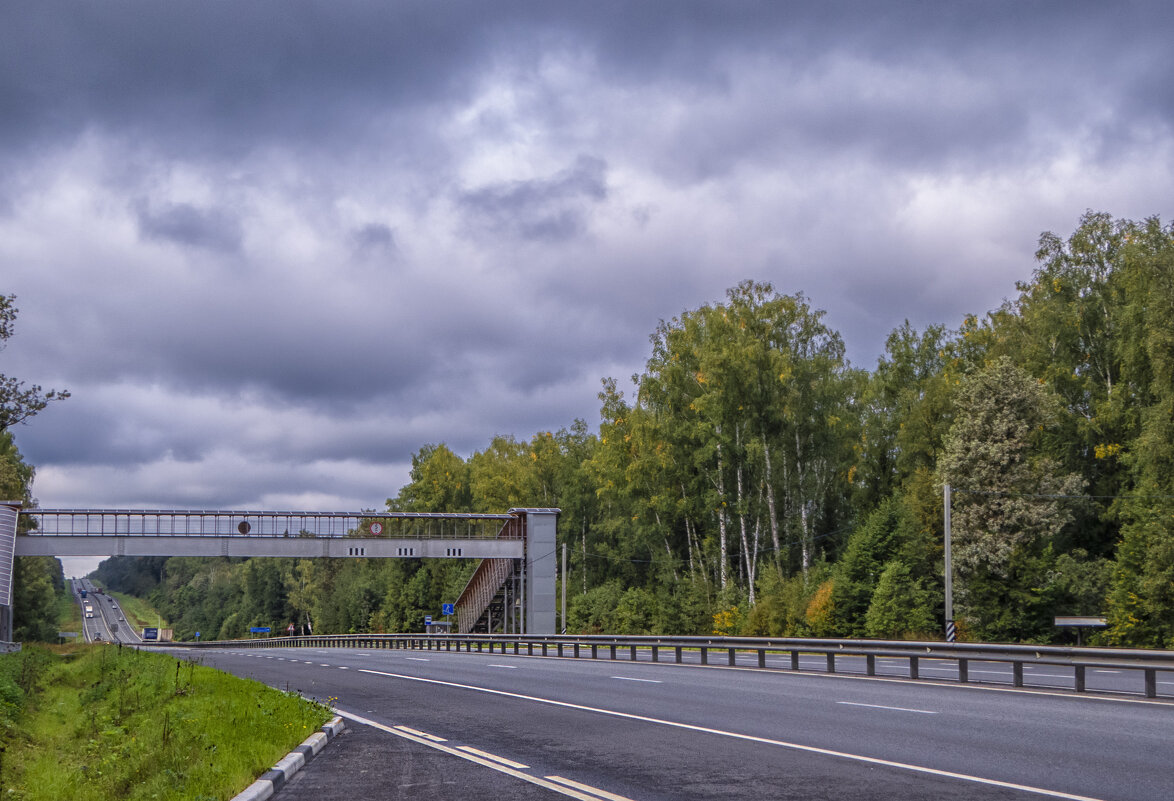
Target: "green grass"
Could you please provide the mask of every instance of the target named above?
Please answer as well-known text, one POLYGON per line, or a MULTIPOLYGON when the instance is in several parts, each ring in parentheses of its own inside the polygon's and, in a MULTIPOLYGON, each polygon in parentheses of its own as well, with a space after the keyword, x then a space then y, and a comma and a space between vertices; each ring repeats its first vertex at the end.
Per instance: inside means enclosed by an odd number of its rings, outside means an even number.
POLYGON ((143 599, 130 595, 112 592, 108 594, 116 599, 127 622, 136 630, 141 632, 142 628, 148 627, 170 628, 169 623, 160 617, 158 613, 143 599))
POLYGON ((82 635, 82 615, 81 608, 72 594, 67 591, 59 594, 57 606, 57 623, 59 631, 68 631, 77 632, 80 639, 82 635))
POLYGON ((3 801, 56 801, 75 797, 95 801, 191 799, 201 801, 230 798, 250 784, 331 717, 327 707, 213 669, 160 654, 109 645, 52 647, 28 647, 20 654, 0 655, 0 737, 3 741, 0 781, 3 801), (24 709, 12 716, 13 704, 4 705, 6 696, 23 696, 24 709))

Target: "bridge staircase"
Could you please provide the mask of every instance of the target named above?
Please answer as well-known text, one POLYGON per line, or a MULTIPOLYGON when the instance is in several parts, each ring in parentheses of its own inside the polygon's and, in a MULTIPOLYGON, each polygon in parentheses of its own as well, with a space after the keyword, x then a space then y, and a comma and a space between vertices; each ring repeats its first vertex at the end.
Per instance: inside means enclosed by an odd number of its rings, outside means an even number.
MULTIPOLYGON (((518 602, 523 596, 524 559, 500 558, 486 558, 481 561, 456 602, 457 634, 492 633, 496 630, 506 633, 520 633, 523 614, 518 602)), ((516 519, 502 527, 498 538, 524 538, 525 515, 519 515, 516 519)))

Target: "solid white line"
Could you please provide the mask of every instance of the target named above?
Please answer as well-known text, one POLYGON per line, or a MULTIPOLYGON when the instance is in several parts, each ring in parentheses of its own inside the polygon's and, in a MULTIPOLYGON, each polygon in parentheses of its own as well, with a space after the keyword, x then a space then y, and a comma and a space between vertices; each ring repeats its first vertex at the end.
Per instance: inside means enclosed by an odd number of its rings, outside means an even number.
POLYGON ((546 779, 589 793, 609 801, 632 801, 632 799, 597 788, 558 776, 545 776, 546 779))
POLYGON ((960 773, 806 745, 655 718, 561 701, 452 682, 365 669, 360 668, 360 672, 404 680, 470 690, 477 692, 601 714, 618 718, 667 726, 680 729, 721 736, 794 750, 841 758, 864 763, 896 768, 924 774, 956 779, 963 781, 1024 791, 1069 801, 1104 801, 1099 799, 960 773))
POLYGON ((389 733, 433 748, 481 765, 536 785, 582 801, 600 801, 598 796, 584 794, 575 790, 511 768, 443 744, 435 742, 403 731, 401 727, 390 727, 367 718, 336 708, 335 712, 343 717, 381 730, 389 733))
POLYGON ((611 676, 612 679, 628 681, 650 683, 664 683, 660 680, 656 680, 618 676, 611 676))
POLYGON ((935 711, 924 710, 918 709, 897 707, 845 701, 836 701, 837 704, 872 708, 924 714, 939 714, 935 711))
POLYGON ((491 760, 515 769, 523 770, 527 770, 530 766, 496 755, 488 753, 470 746, 463 745, 457 747, 457 749, 472 754, 491 760))

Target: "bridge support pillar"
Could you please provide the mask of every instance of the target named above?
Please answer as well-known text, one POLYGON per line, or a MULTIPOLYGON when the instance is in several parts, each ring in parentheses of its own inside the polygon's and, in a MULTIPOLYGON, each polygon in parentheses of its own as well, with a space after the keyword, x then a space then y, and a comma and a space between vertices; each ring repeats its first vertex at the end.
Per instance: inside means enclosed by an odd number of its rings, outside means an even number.
POLYGON ((525 513, 526 519, 526 544, 524 592, 525 620, 523 633, 533 635, 556 635, 556 534, 558 509, 515 509, 509 511, 525 513))
POLYGON ((12 589, 17 521, 22 504, 18 501, 0 501, 0 642, 11 642, 13 638, 12 589))

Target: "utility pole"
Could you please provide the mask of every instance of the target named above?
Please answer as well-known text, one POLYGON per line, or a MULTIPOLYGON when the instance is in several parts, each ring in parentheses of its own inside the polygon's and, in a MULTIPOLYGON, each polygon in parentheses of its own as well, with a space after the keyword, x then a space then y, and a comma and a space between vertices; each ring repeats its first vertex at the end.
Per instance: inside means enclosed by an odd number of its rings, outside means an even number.
POLYGON ((944 517, 944 549, 945 607, 944 612, 946 641, 953 643, 956 638, 956 633, 953 610, 952 544, 951 539, 951 488, 948 483, 943 485, 944 517))
POLYGON ((567 631, 567 545, 565 541, 562 545, 562 574, 561 597, 562 616, 561 619, 561 633, 565 635, 567 631))

